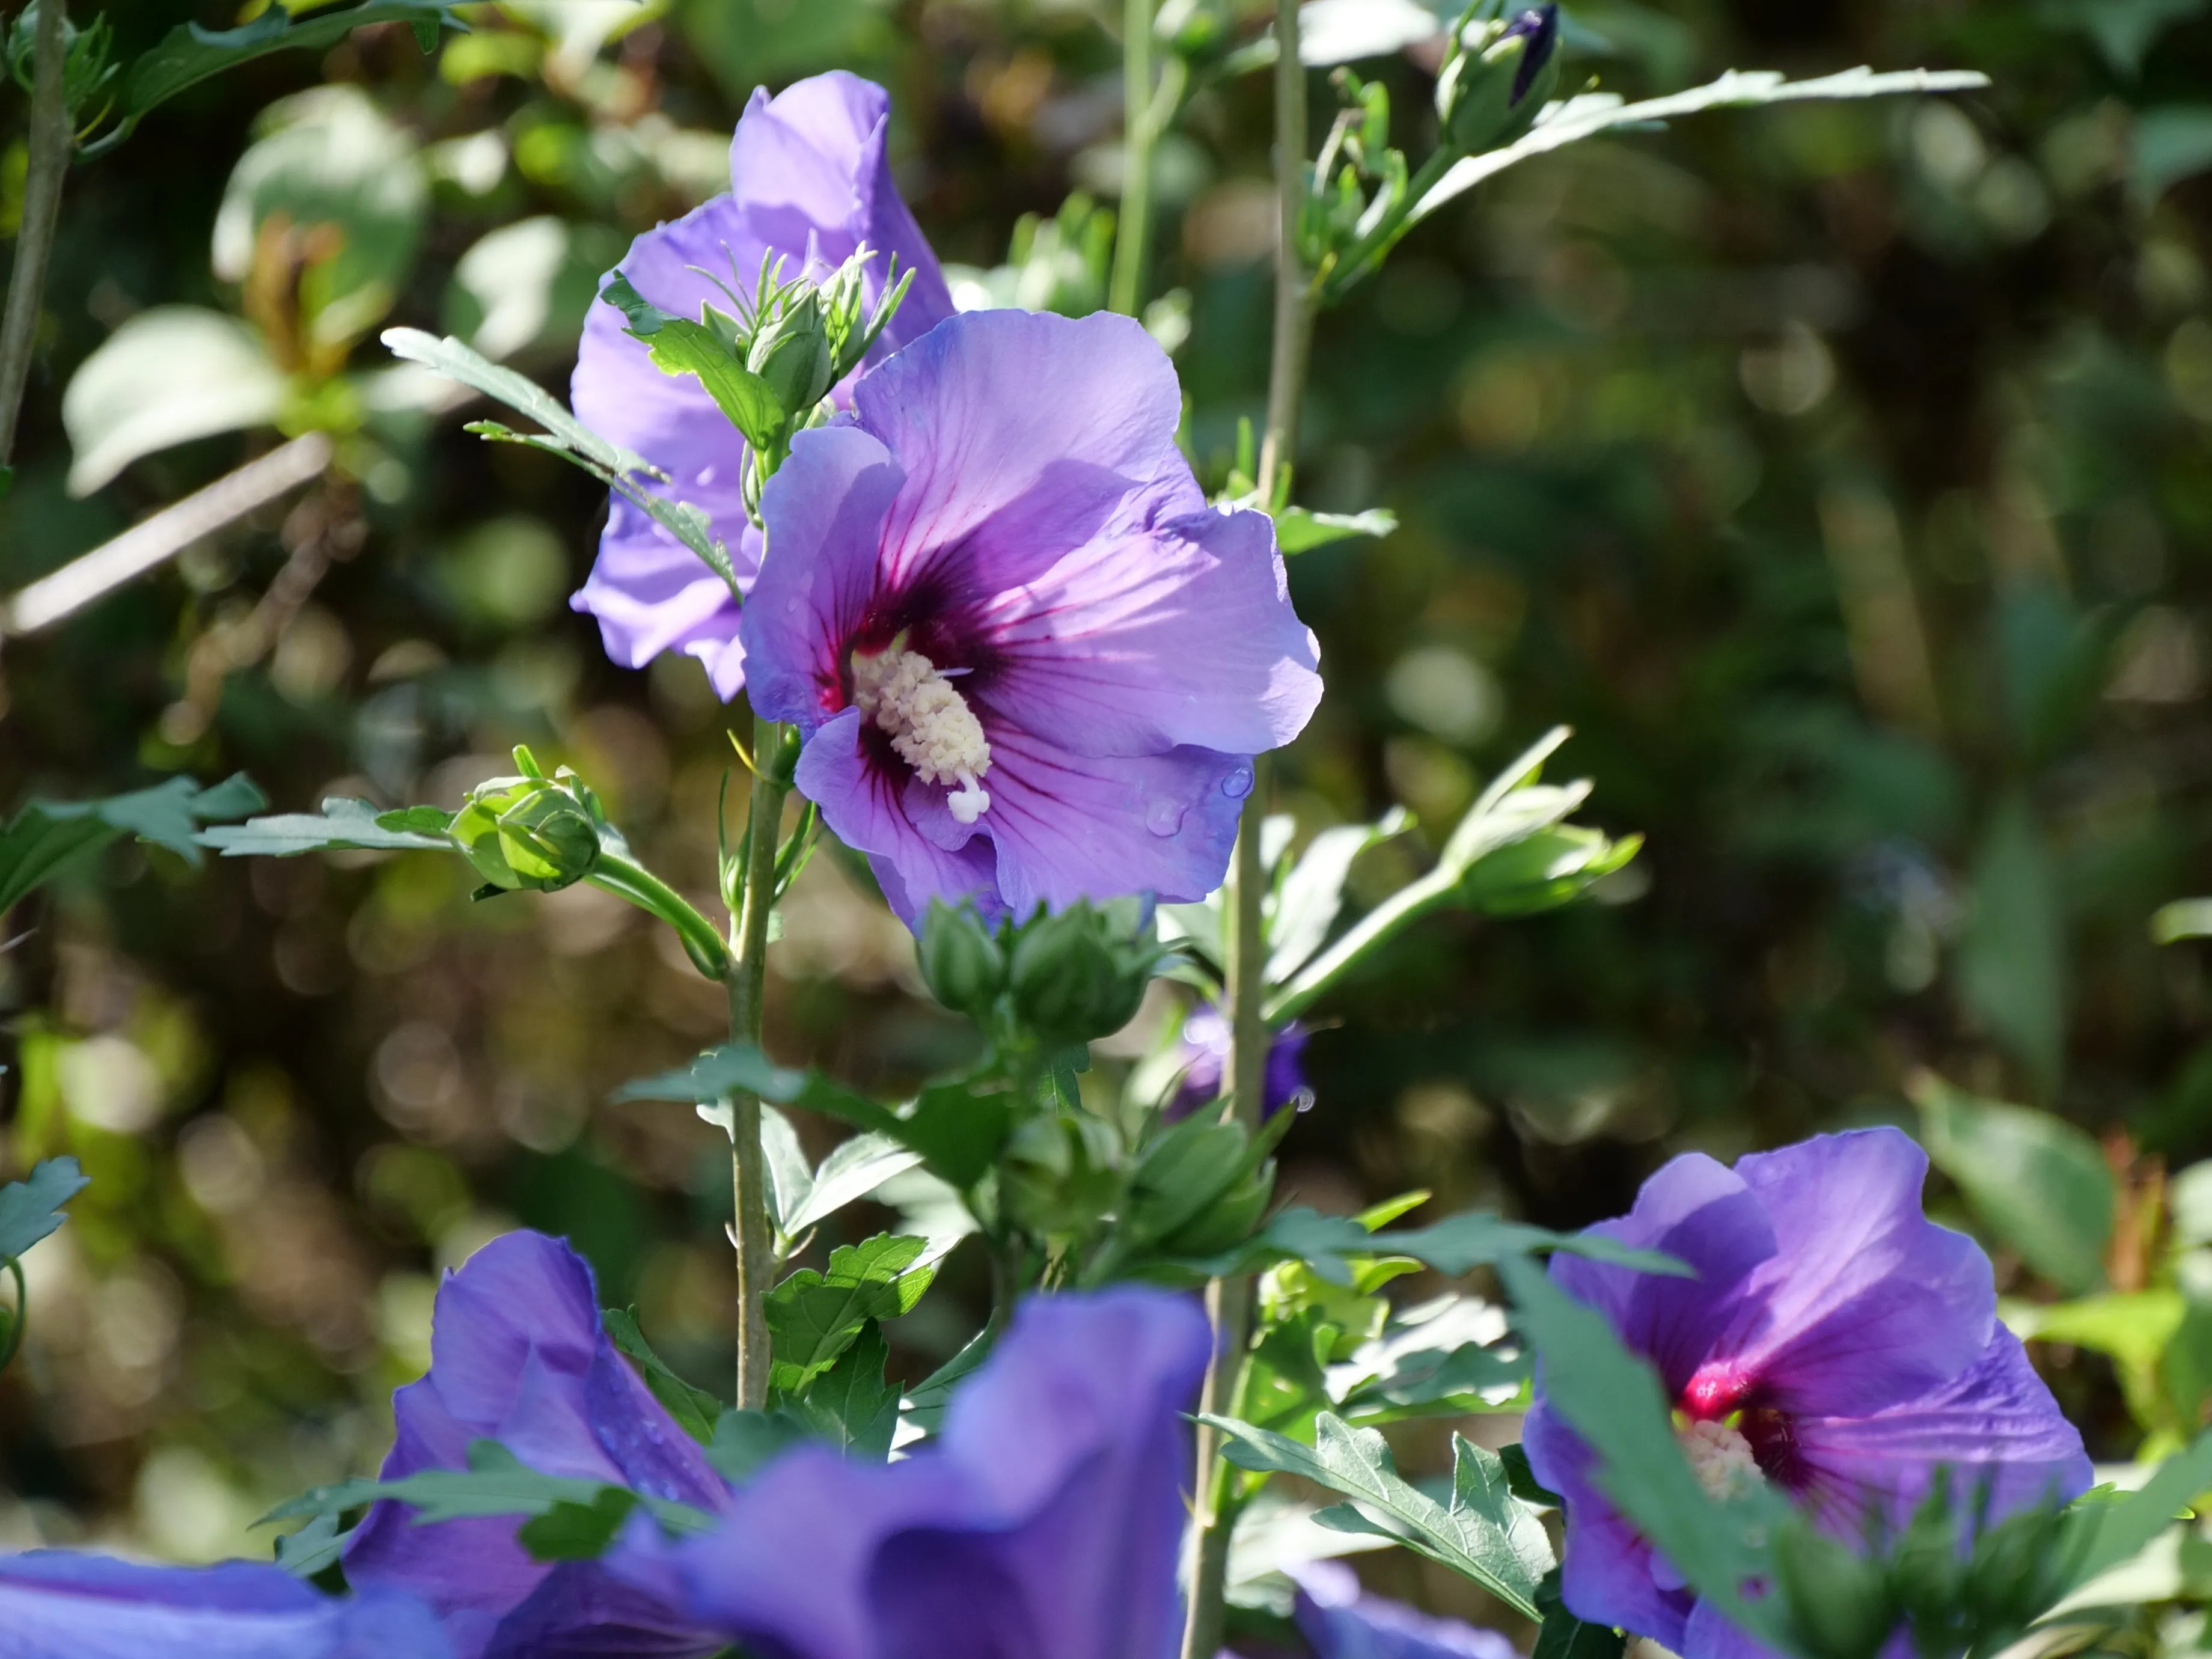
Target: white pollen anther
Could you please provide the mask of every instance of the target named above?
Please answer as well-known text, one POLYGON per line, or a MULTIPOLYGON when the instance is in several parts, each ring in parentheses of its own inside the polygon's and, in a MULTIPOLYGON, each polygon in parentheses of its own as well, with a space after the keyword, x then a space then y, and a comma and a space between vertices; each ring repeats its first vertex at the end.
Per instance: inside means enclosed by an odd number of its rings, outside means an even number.
POLYGON ((1747 1440, 1739 1431, 1718 1421, 1695 1421, 1677 1433, 1692 1469, 1708 1496, 1724 1500, 1747 1492, 1762 1483, 1763 1476, 1747 1440))
POLYGON ((852 659, 855 704, 890 737, 892 747, 924 783, 955 785, 945 803, 955 818, 963 824, 972 824, 990 805, 990 796, 979 781, 991 766, 991 750, 979 720, 944 673, 922 655, 895 644, 878 653, 854 652, 852 659))

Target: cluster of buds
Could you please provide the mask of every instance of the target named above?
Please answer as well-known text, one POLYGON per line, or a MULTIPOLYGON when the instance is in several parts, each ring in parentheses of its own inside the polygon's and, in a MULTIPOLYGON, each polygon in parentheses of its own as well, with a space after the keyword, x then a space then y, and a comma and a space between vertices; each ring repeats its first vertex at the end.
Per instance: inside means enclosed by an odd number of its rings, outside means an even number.
POLYGON ((1057 912, 1042 912, 1024 923, 985 921, 971 906, 933 905, 922 928, 919 953, 921 970, 933 995, 947 1007, 974 1019, 1005 1045, 1055 1051, 1111 1034, 1133 1018, 1163 956, 1141 904, 1119 900, 1097 908, 1084 901, 1057 912))
POLYGON ((666 374, 696 376, 750 447, 744 497, 757 520, 760 488, 784 459, 793 434, 818 420, 832 390, 856 368, 895 315, 914 275, 896 272, 895 258, 884 289, 872 309, 866 303, 866 270, 875 254, 865 247, 823 280, 783 280, 781 261, 765 258, 750 295, 724 285, 732 312, 703 303, 697 320, 672 315, 649 302, 617 271, 600 296, 625 313, 630 334, 646 345, 653 362, 666 374))
POLYGON ((1448 144, 1473 155, 1511 143, 1528 131, 1555 91, 1559 76, 1559 46, 1560 22, 1558 4, 1551 3, 1523 11, 1512 19, 1478 25, 1463 19, 1454 52, 1440 74, 1436 90, 1437 109, 1448 144))
POLYGON ((605 839, 612 834, 597 795, 567 766, 545 777, 526 747, 514 751, 521 775, 492 778, 477 786, 446 829, 452 840, 491 889, 557 891, 588 877, 599 861, 605 839))
MULTIPOLYGON (((64 99, 73 127, 86 127, 100 118, 120 70, 112 60, 112 33, 104 14, 82 30, 64 15, 62 25, 64 53, 64 99), (96 96, 103 100, 101 109, 91 107, 96 96)), ((35 41, 40 9, 39 0, 22 7, 9 27, 5 43, 9 73, 26 94, 33 90, 35 41)))

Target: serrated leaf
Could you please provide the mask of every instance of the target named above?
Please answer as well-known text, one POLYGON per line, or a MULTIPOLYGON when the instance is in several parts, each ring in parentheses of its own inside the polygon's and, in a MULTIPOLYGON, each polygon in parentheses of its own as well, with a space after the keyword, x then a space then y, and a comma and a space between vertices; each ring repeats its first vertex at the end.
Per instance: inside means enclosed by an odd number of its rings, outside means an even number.
POLYGON ((274 1552, 277 1564, 298 1578, 310 1579, 337 1565, 350 1532, 343 1530, 336 1515, 325 1514, 313 1516, 304 1527, 276 1539, 274 1552))
POLYGON ((878 1325, 872 1321, 828 1371, 817 1379, 802 1401, 787 1408, 806 1424, 813 1434, 850 1455, 879 1462, 888 1458, 900 1417, 901 1389, 884 1377, 890 1352, 878 1325))
POLYGON ((923 1164, 922 1155, 884 1133, 864 1133, 843 1143, 833 1150, 813 1173, 811 1188, 783 1228, 795 1236, 847 1206, 869 1196, 892 1178, 923 1164))
POLYGON ((386 827, 381 820, 400 815, 380 812, 371 802, 336 796, 323 801, 321 814, 278 814, 251 819, 243 824, 220 826, 200 832, 198 842, 227 857, 265 856, 287 857, 321 850, 454 850, 453 844, 445 835, 386 827))
POLYGON ((1815 79, 1792 82, 1778 71, 1730 71, 1702 87, 1632 104, 1612 94, 1588 94, 1552 106, 1531 131, 1510 146, 1460 160, 1416 204, 1407 223, 1417 223, 1459 195, 1519 162, 1607 132, 1641 128, 1712 109, 1975 90, 1988 87, 1990 79, 1978 72, 1916 70, 1882 73, 1863 67, 1815 79))
MULTIPOLYGON (((259 1525, 299 1516, 335 1516, 380 1501, 398 1502, 416 1510, 416 1525, 428 1525, 454 1519, 543 1516, 562 1504, 592 1506, 609 1486, 600 1481, 544 1474, 521 1463, 514 1453, 496 1440, 479 1439, 469 1445, 467 1470, 429 1469, 388 1482, 359 1478, 313 1490, 264 1516, 259 1525)), ((665 1525, 682 1530, 701 1530, 711 1524, 711 1517, 689 1505, 643 1494, 631 1494, 665 1525)))
MULTIPOLYGON (((1377 1431, 1354 1429, 1330 1413, 1316 1419, 1316 1444, 1312 1447, 1235 1419, 1204 1414, 1200 1418, 1229 1437, 1223 1454, 1235 1465, 1252 1471, 1297 1474, 1355 1501, 1362 1530, 1383 1530, 1420 1553, 1467 1577, 1533 1620, 1540 1617, 1534 1601, 1538 1584, 1553 1561, 1541 1521, 1512 1498, 1498 1457, 1455 1436, 1454 1489, 1449 1508, 1408 1483, 1399 1474, 1387 1442, 1377 1431)), ((1347 1517, 1324 1511, 1316 1519, 1342 1528, 1347 1517)))
POLYGON ((642 1337, 634 1308, 603 1310, 602 1320, 615 1346, 634 1362, 650 1391, 690 1437, 703 1444, 713 1440, 715 1425, 725 1409, 725 1403, 711 1394, 688 1382, 666 1365, 642 1337))
POLYGON ((762 1467, 782 1451, 811 1437, 808 1425, 789 1408, 770 1413, 748 1409, 734 1409, 723 1413, 707 1449, 708 1462, 733 1486, 744 1485, 762 1467))
POLYGON ((89 1184, 75 1158, 64 1156, 35 1164, 27 1180, 0 1186, 0 1261, 21 1257, 29 1249, 58 1230, 66 1219, 61 1208, 89 1184))
POLYGON ((630 322, 629 334, 645 344, 652 362, 665 374, 696 377, 735 428, 757 448, 765 448, 791 423, 772 387, 738 358, 729 343, 704 323, 664 312, 646 301, 618 271, 599 297, 623 312, 630 322))
POLYGON ((130 834, 176 853, 196 865, 200 856, 196 840, 201 825, 257 810, 267 803, 258 789, 241 773, 206 789, 190 778, 177 777, 149 788, 95 800, 64 802, 34 799, 25 805, 0 834, 0 912, 5 911, 70 863, 105 848, 121 835, 130 834))
POLYGON ((797 1397, 832 1365, 869 1322, 910 1312, 934 1278, 936 1261, 927 1258, 927 1240, 886 1233, 833 1251, 826 1272, 802 1268, 770 1291, 765 1301, 773 1346, 770 1386, 787 1397, 797 1397))

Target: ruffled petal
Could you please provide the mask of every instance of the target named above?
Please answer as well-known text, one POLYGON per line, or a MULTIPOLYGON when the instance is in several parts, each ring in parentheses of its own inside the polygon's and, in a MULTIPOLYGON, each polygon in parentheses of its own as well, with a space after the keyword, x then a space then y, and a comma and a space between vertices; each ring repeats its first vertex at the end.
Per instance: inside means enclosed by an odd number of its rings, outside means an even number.
POLYGON ((1821 1137, 1738 1162, 1737 1172, 1762 1201, 1773 1224, 1778 1251, 1753 1273, 1719 1347, 1761 1380, 1770 1402, 1793 1414, 1862 1416, 1917 1399, 1963 1373, 1981 1357, 1995 1326, 1995 1296, 1990 1261, 1972 1239, 1927 1221, 1921 1208, 1927 1158, 1910 1137, 1884 1127, 1821 1137))
POLYGON ((1092 757, 1073 754, 1022 732, 991 729, 993 764, 982 781, 992 803, 975 826, 988 834, 996 854, 996 885, 1007 908, 1018 917, 1042 904, 1056 908, 1075 902, 1146 892, 1169 902, 1197 902, 1219 886, 1225 875, 1243 801, 1252 784, 1249 760, 1194 747, 1137 757, 1092 757))
POLYGON ((1079 319, 1011 310, 961 315, 894 356, 854 388, 859 423, 884 441, 908 475, 884 532, 885 587, 903 592, 928 588, 938 608, 981 604, 1046 574, 1061 557, 1101 538, 1202 511, 1206 502, 1173 440, 1182 405, 1171 363, 1137 322, 1102 313, 1079 319))
POLYGON ((848 709, 814 732, 801 753, 795 780, 799 791, 819 805, 825 824, 848 847, 869 855, 889 904, 912 927, 936 897, 955 904, 964 897, 988 899, 992 894, 993 866, 988 843, 978 841, 951 851, 937 844, 915 826, 901 803, 903 781, 868 752, 865 717, 859 709, 848 709))
POLYGON ((1684 1625, 1695 1600, 1659 1559, 1656 1552, 1610 1504, 1589 1476, 1594 1453, 1540 1399, 1523 1423, 1522 1443, 1537 1480, 1565 1498, 1565 1538, 1562 1558, 1561 1599, 1571 1612, 1583 1621, 1626 1629, 1680 1652, 1684 1625), (1661 1588, 1662 1571, 1671 1587, 1661 1588))
POLYGON ((763 518, 774 526, 774 546, 744 615, 740 635, 750 660, 752 705, 766 718, 793 723, 809 735, 843 707, 846 665, 841 659, 878 588, 882 526, 904 477, 898 464, 877 438, 850 426, 833 426, 802 434, 763 493, 763 518))
POLYGON ((1796 1458, 1808 1477, 1805 1495, 1833 1525, 1855 1534, 1870 1508, 1893 1526, 1902 1527, 1925 1495, 1939 1467, 1951 1471, 1963 1503, 1986 1486, 1991 1522, 2045 1501, 2068 1502, 2089 1488, 2094 1478, 2079 1431, 2065 1419, 2016 1338, 2001 1325, 1994 1331, 1981 1358, 1965 1373, 1921 1398, 1869 1416, 1798 1418, 1793 1425, 1796 1458))
POLYGON ((1316 641, 1292 609, 1272 524, 1262 513, 1207 511, 1108 543, 1092 542, 1070 551, 1030 580, 1009 587, 984 607, 981 620, 995 659, 981 697, 987 708, 1006 710, 1026 729, 1073 752, 1096 756, 1154 752, 1187 744, 1230 753, 1257 753, 1289 743, 1304 726, 1321 698, 1316 641))
POLYGON ((1297 1589, 1293 1618, 1318 1659, 1516 1659, 1516 1647, 1498 1632, 1475 1628, 1456 1620, 1430 1616, 1396 1601, 1366 1593, 1352 1569, 1338 1561, 1315 1561, 1294 1571, 1297 1589))
POLYGON ((451 1650, 430 1609, 411 1597, 377 1590, 340 1601, 324 1596, 276 1566, 238 1561, 194 1568, 145 1565, 72 1552, 36 1551, 0 1557, 0 1649, 11 1659, 143 1659, 155 1655, 190 1655, 194 1659, 372 1659, 372 1656, 405 1653, 412 1659, 448 1659, 451 1650))

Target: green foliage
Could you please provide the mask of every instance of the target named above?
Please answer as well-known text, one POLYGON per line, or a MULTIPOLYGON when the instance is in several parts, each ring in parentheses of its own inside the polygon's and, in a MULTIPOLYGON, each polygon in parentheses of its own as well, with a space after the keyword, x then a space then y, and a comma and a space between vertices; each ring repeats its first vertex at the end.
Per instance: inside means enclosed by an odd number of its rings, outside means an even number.
MULTIPOLYGON (((801 1269, 771 1290, 765 1306, 774 1352, 770 1385, 785 1396, 803 1395, 875 1322, 910 1312, 934 1279, 938 1261, 928 1255, 927 1240, 885 1234, 832 1251, 826 1270, 801 1269)), ((848 1376, 841 1391, 865 1386, 865 1379, 848 1376)), ((880 1387, 882 1372, 879 1360, 873 1382, 880 1387)))
POLYGON ((1439 1503, 1401 1479, 1383 1437, 1375 1430, 1355 1430, 1326 1412, 1316 1419, 1315 1446, 1235 1419, 1201 1413, 1200 1419, 1230 1437, 1224 1455, 1241 1468, 1300 1476, 1352 1501, 1322 1512, 1324 1523, 1348 1532, 1378 1531, 1470 1579, 1529 1619, 1540 1619, 1536 1591, 1553 1559, 1541 1522, 1510 1495, 1498 1457, 1455 1435, 1455 1474, 1449 1504, 1439 1503))
POLYGON ((878 1322, 871 1321, 826 1372, 816 1378, 796 1403, 787 1408, 818 1438, 850 1455, 879 1462, 888 1458, 900 1419, 901 1390, 884 1377, 890 1352, 878 1322))
POLYGON ((1923 1140, 1932 1161, 1961 1188, 1978 1216, 2001 1243, 2018 1252, 2038 1273, 2069 1295, 2083 1295, 2106 1287, 2104 1258, 2113 1225, 2115 1197, 2112 1176, 2099 1145, 2084 1133, 2050 1114, 1975 1098, 1927 1073, 1914 1081, 1914 1099, 1921 1112, 1923 1140))
POLYGON ((0 1260, 18 1260, 33 1246, 57 1231, 66 1219, 62 1208, 90 1183, 75 1158, 63 1157, 44 1161, 34 1167, 27 1180, 0 1186, 0 1260))
POLYGON ((563 1516, 543 1534, 550 1540, 574 1540, 578 1534, 577 1510, 604 1515, 606 1506, 632 1498, 674 1530, 699 1530, 709 1524, 709 1517, 682 1504, 585 1479, 550 1476, 528 1468, 496 1440, 479 1439, 470 1445, 466 1470, 431 1469, 386 1482, 359 1478, 313 1490, 264 1516, 262 1524, 297 1517, 333 1517, 382 1500, 404 1504, 417 1511, 417 1525, 467 1518, 563 1516))
POLYGON ((689 1436, 703 1444, 711 1443, 726 1406, 715 1396, 685 1382, 664 1362, 646 1340, 638 1326, 635 1307, 624 1310, 603 1310, 602 1321, 617 1348, 633 1361, 653 1395, 689 1436))
POLYGON ((605 1486, 587 1501, 562 1500, 526 1521, 517 1531, 516 1540, 533 1559, 543 1562, 594 1559, 604 1554, 639 1503, 637 1494, 621 1487, 605 1486))
POLYGON ((150 788, 97 800, 69 802, 33 799, 24 805, 0 833, 0 913, 3 913, 69 866, 95 853, 127 834, 167 849, 192 864, 198 863, 201 825, 240 816, 267 804, 258 790, 241 772, 219 785, 204 788, 189 778, 174 778, 150 788))

